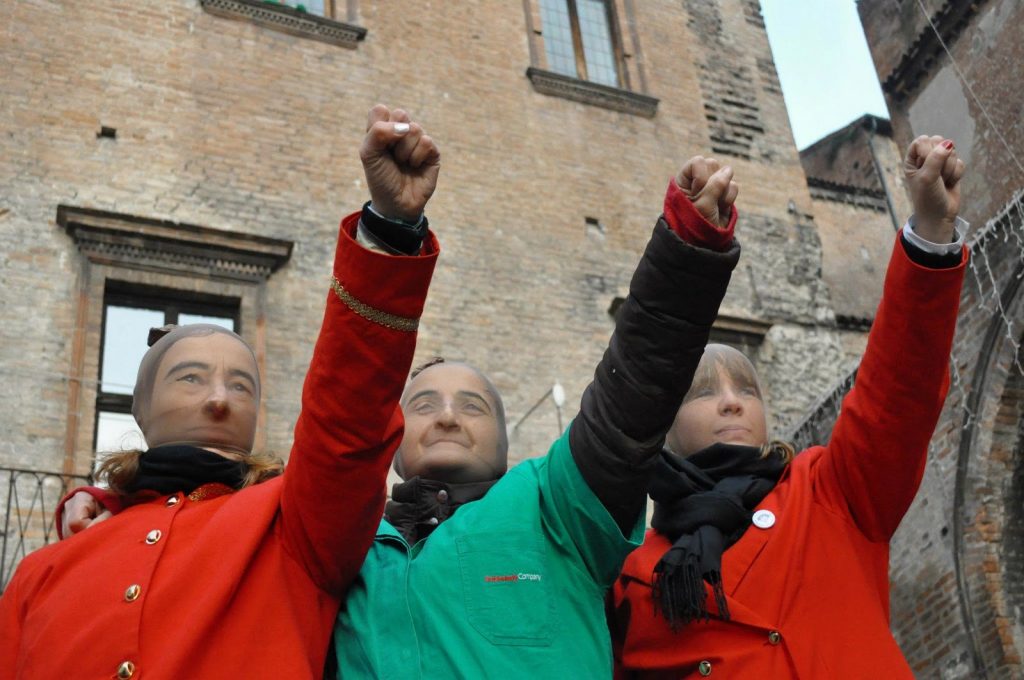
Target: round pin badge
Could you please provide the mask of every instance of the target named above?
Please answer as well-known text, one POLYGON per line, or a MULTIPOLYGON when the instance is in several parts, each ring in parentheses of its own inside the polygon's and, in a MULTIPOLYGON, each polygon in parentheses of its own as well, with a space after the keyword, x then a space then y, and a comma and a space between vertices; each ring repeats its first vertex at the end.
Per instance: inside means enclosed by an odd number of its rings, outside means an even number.
POLYGON ((754 525, 761 529, 766 529, 770 528, 775 524, 776 518, 774 513, 769 510, 762 509, 755 512, 752 517, 752 521, 754 525))

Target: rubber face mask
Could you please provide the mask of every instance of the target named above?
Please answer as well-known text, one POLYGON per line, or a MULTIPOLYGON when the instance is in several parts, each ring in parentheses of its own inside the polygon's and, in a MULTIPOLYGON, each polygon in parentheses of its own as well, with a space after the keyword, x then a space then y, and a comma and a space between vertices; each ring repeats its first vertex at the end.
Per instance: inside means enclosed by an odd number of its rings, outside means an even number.
POLYGON ((396 471, 406 480, 416 476, 455 484, 488 481, 499 478, 507 469, 507 438, 504 431, 504 412, 500 399, 493 387, 477 370, 465 364, 440 363, 423 370, 408 385, 402 403, 405 420, 405 431, 395 462, 396 471))
POLYGON ((712 344, 707 347, 695 374, 692 384, 678 412, 674 423, 666 438, 666 444, 670 450, 684 457, 717 443, 762 446, 767 440, 766 415, 760 385, 754 368, 741 352, 725 345, 712 344))
POLYGON ((226 454, 249 454, 254 443, 260 396, 259 375, 255 357, 251 349, 239 336, 221 327, 207 324, 176 327, 154 343, 141 361, 135 388, 132 412, 150 448, 168 444, 191 444, 226 454))

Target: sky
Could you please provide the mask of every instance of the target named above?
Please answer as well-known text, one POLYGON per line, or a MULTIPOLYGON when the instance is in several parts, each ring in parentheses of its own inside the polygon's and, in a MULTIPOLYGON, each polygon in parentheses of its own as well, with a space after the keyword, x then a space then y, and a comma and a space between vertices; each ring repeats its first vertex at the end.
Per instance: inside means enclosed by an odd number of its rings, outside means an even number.
POLYGON ((867 112, 888 119, 888 114, 857 12, 855 0, 761 0, 761 5, 797 148, 802 149, 867 112))

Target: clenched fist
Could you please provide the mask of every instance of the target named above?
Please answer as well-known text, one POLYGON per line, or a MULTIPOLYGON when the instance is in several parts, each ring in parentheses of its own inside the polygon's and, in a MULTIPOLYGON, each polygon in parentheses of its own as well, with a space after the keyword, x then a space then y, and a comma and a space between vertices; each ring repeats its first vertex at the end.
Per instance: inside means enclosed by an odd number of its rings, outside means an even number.
POLYGON ((940 136, 919 136, 910 144, 904 163, 904 170, 916 217, 915 232, 923 238, 934 243, 951 243, 954 239, 954 224, 960 208, 960 181, 965 169, 963 161, 958 158, 953 142, 940 136))
POLYGON ((373 207, 383 217, 413 222, 419 218, 436 187, 440 166, 440 153, 436 145, 419 124, 413 122, 404 110, 394 109, 378 104, 369 111, 366 135, 360 148, 360 153, 373 207))
POLYGON ((739 185, 733 181, 733 169, 728 166, 722 167, 716 159, 694 156, 686 162, 676 178, 676 182, 705 219, 720 228, 728 227, 732 212, 732 207, 738 195, 739 185))

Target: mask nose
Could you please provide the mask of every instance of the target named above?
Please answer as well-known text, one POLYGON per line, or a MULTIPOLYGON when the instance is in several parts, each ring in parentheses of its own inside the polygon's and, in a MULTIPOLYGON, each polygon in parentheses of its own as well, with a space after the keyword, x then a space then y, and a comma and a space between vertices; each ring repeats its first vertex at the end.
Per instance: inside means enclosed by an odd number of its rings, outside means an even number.
POLYGON ((739 397, 739 395, 732 385, 726 384, 722 387, 719 405, 719 411, 723 414, 739 415, 743 410, 742 401, 739 397))
POLYGON ((453 404, 447 401, 439 411, 435 422, 438 427, 445 429, 452 429, 458 427, 458 422, 453 404))
POLYGON ((207 397, 203 407, 204 412, 215 420, 222 420, 228 416, 230 409, 227 397, 227 386, 220 380, 214 382, 211 390, 207 397))

